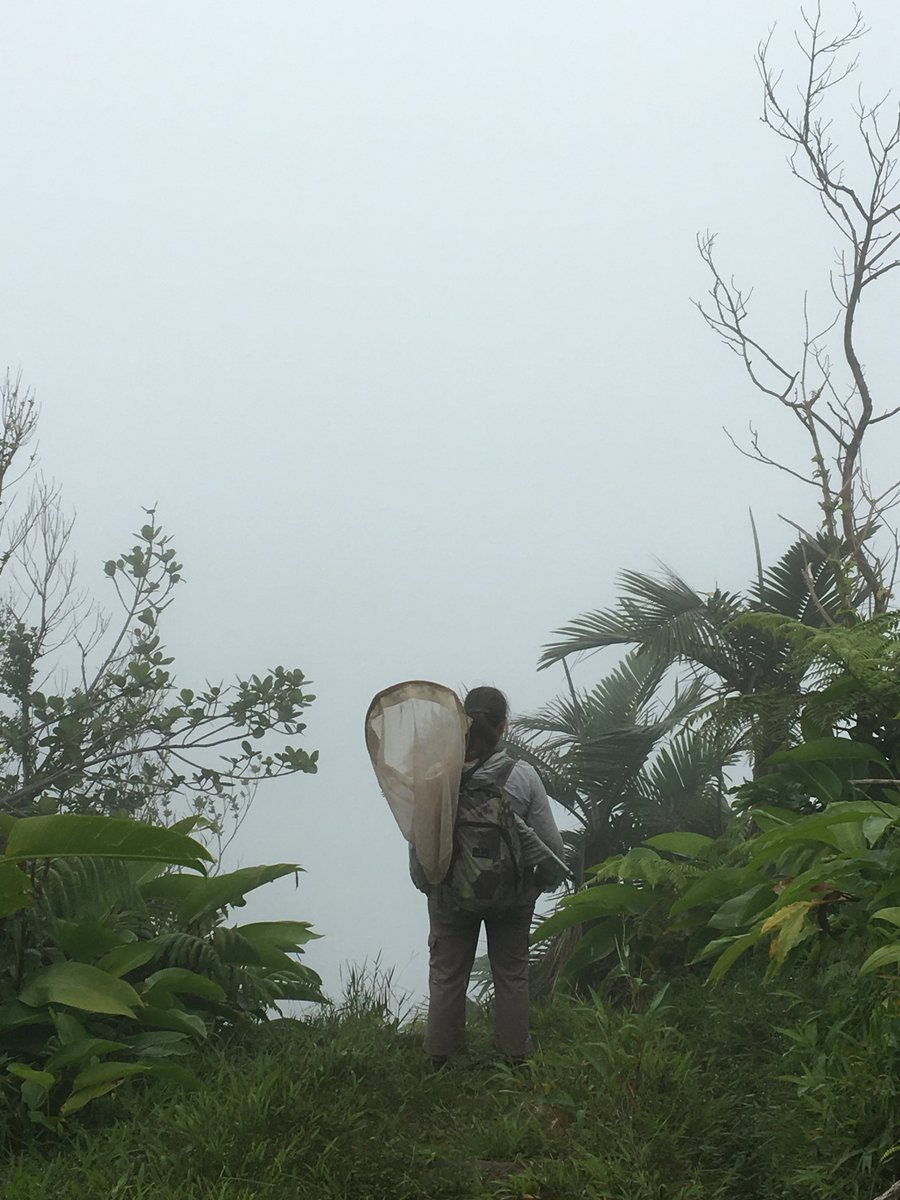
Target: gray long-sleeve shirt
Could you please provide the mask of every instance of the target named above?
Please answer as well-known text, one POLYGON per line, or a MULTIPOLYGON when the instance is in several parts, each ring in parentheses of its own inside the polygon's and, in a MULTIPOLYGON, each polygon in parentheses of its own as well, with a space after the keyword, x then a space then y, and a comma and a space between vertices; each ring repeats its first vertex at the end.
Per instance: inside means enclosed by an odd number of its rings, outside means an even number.
MULTIPOLYGON (((504 790, 509 795, 514 813, 530 828, 557 859, 563 859, 564 845, 551 811, 546 791, 535 769, 523 761, 517 761, 511 771, 504 790)), ((564 869, 553 858, 544 858, 535 867, 535 889, 542 892, 556 890, 564 877, 564 869)), ((418 890, 428 893, 430 886, 411 846, 410 849, 410 875, 418 890)), ((496 751, 473 776, 473 783, 477 781, 481 770, 489 768, 496 755, 505 751, 496 751)))

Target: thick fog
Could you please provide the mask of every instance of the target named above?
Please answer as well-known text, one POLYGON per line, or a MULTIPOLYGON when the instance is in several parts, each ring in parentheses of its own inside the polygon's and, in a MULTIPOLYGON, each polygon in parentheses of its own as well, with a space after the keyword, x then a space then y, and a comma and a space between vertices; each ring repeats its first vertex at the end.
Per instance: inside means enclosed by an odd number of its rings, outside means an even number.
MULTIPOLYGON (((320 772, 263 786, 228 863, 298 861, 307 873, 259 892, 248 912, 312 920, 322 936, 307 955, 336 995, 342 965, 380 958, 415 997, 425 988, 426 906, 407 878, 405 846, 367 764, 362 719, 373 693, 406 677, 503 687, 515 712, 535 710, 565 686, 561 672, 535 670, 542 643, 575 614, 613 602, 618 570, 669 564, 699 590, 742 587, 756 572, 748 510, 752 507, 767 562, 785 550, 792 533, 779 514, 815 525, 815 496, 796 481, 743 459, 726 439, 754 421, 772 453, 809 455, 782 412, 756 394, 690 304, 709 287, 694 239, 714 229, 722 268, 750 286, 759 336, 793 361, 802 337, 804 291, 813 310, 827 316, 834 233, 811 191, 791 178, 782 144, 764 127, 753 51, 777 18, 773 58, 799 74, 794 4, 533 2, 223 3, 3 3, 0 365, 21 372, 41 402, 40 461, 78 515, 75 540, 83 582, 107 600, 101 563, 126 545, 152 504, 176 543, 186 579, 163 627, 183 684, 299 665, 316 684, 304 746, 321 750, 320 772)), ((871 0, 858 80, 873 99, 897 81, 900 7, 871 0)), ((861 313, 861 335, 876 385, 896 366, 896 290, 889 281, 861 313)), ((575 668, 586 685, 615 661, 598 655, 575 668)), ((826 6, 835 27, 853 18, 848 3, 826 6)))

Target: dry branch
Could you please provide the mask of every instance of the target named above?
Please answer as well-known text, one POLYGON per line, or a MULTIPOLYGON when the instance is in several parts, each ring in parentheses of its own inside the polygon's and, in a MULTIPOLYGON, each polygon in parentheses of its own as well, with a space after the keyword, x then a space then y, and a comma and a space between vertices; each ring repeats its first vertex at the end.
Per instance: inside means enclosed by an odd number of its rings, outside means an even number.
POLYGON ((900 242, 900 200, 895 200, 897 156, 900 145, 900 112, 886 125, 884 118, 885 100, 866 106, 860 95, 853 110, 868 177, 851 186, 831 132, 832 122, 819 112, 832 91, 855 71, 859 59, 849 53, 866 31, 859 14, 845 33, 831 36, 824 29, 819 5, 813 15, 802 17, 805 29, 796 38, 806 64, 798 105, 784 102, 782 73, 770 65, 772 35, 758 47, 757 63, 763 90, 762 121, 789 146, 788 164, 793 175, 817 192, 822 208, 841 236, 837 271, 828 276, 838 309, 818 333, 811 333, 806 296, 803 303, 804 333, 797 365, 785 363, 749 331, 749 293, 721 273, 714 258, 714 237, 709 233, 698 238, 698 249, 713 279, 707 300, 696 304, 708 325, 741 360, 753 387, 788 411, 803 426, 812 450, 812 472, 805 472, 762 451, 757 431, 751 422, 749 448, 730 440, 746 456, 818 488, 822 525, 836 551, 833 565, 842 604, 849 611, 861 605, 873 613, 886 611, 897 570, 898 537, 885 516, 900 500, 900 479, 876 492, 870 485, 863 468, 863 447, 869 427, 897 416, 900 405, 875 413, 875 399, 856 347, 856 328, 862 291, 900 264, 891 253, 900 242), (844 383, 838 387, 827 341, 835 329, 844 383), (885 530, 893 545, 883 558, 872 549, 871 540, 877 530, 885 530))

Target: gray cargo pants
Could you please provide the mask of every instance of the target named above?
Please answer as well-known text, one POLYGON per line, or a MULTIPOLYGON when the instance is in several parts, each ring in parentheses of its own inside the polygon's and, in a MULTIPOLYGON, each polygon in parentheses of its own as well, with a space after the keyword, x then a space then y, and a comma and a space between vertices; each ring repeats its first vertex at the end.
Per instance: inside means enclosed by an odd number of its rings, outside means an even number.
POLYGON ((430 937, 429 1003, 424 1052, 433 1057, 450 1056, 465 1047, 466 993, 475 956, 481 923, 484 919, 494 991, 494 1044, 501 1053, 513 1059, 530 1053, 528 972, 529 960, 529 938, 534 902, 517 905, 499 916, 484 918, 442 904, 436 897, 429 897, 430 937))

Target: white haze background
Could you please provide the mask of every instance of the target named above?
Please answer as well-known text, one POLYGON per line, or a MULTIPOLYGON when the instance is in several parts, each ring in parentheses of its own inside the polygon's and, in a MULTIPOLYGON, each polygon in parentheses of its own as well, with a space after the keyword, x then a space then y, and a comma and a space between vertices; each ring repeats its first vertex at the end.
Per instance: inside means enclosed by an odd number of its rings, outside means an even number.
MULTIPOLYGON (((342 964, 381 957, 415 997, 425 991, 425 903, 406 878, 405 847, 373 780, 362 739, 363 713, 376 690, 407 677, 503 687, 520 713, 547 702, 565 681, 534 666, 552 630, 580 612, 613 602, 618 570, 670 563, 696 588, 741 587, 755 573, 748 509, 752 504, 767 562, 791 541, 780 512, 814 524, 814 497, 787 478, 742 460, 723 435, 755 419, 772 451, 806 455, 784 418, 755 395, 689 304, 708 287, 694 244, 698 230, 718 229, 720 262, 755 290, 759 332, 789 358, 797 358, 804 289, 824 315, 834 236, 812 193, 790 178, 781 144, 762 127, 753 49, 777 19, 776 56, 796 71, 794 4, 535 2, 223 3, 80 3, 2 4, 0 358, 34 387, 41 404, 40 459, 79 515, 75 540, 84 582, 103 590, 101 563, 126 545, 151 504, 175 539, 187 580, 164 626, 183 684, 296 664, 316 683, 305 746, 321 750, 320 774, 264 786, 227 864, 297 860, 307 874, 258 893, 252 915, 310 918, 323 936, 307 957, 337 994, 342 964)), ((871 0, 860 81, 871 98, 897 82, 900 6, 871 0)), ((862 339, 876 388, 897 365, 896 292, 888 283, 862 311, 862 339)), ((600 657, 579 665, 577 680, 587 684, 613 662, 600 657)), ((827 5, 833 28, 852 18, 849 4, 827 5)), ((882 461, 894 456, 891 430, 882 426, 882 461)))

